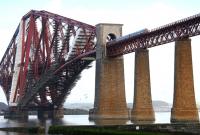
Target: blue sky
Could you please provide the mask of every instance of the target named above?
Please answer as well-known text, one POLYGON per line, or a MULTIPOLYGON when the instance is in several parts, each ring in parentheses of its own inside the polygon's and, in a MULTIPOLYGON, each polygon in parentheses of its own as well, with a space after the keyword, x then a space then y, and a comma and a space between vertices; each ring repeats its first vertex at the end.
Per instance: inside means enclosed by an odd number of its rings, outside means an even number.
MULTIPOLYGON (((101 23, 119 23, 124 24, 123 29, 123 35, 145 28, 151 29, 183 18, 195 14, 200 13, 200 0, 0 0, 0 16, 1 20, 0 31, 0 59, 8 45, 13 34, 22 16, 32 9, 45 10, 84 22, 94 25, 101 23)), ((150 58, 151 80, 151 87, 153 100, 163 100, 172 103, 173 94, 174 50, 174 43, 150 49, 150 58)), ((83 72, 81 79, 66 101, 69 102, 93 102, 94 98, 94 89, 95 69, 94 67, 83 72)), ((196 101, 200 103, 200 58, 199 49, 200 37, 192 38, 193 60, 196 101)), ((127 102, 132 102, 133 98, 134 76, 134 53, 125 56, 125 72, 126 86, 127 102)), ((0 101, 5 101, 4 97, 0 96, 0 101)))

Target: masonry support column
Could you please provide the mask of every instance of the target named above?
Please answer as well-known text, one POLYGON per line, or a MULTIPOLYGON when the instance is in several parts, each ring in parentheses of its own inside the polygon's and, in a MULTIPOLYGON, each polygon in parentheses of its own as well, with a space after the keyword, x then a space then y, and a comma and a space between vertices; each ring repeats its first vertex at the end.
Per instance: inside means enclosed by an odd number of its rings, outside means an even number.
POLYGON ((192 59, 191 44, 191 40, 188 38, 184 38, 186 39, 182 39, 175 42, 175 64, 174 83, 174 93, 173 106, 171 110, 171 122, 189 122, 187 123, 199 122, 198 110, 197 109, 195 99, 194 87, 193 76, 192 59))
POLYGON ((123 56, 119 56, 114 58, 110 58, 106 56, 106 40, 108 35, 110 34, 111 38, 115 38, 121 36, 122 32, 122 25, 120 24, 99 24, 97 25, 96 26, 97 42, 96 51, 96 70, 95 91, 95 95, 94 108, 90 110, 90 114, 89 118, 94 120, 97 119, 128 119, 128 112, 126 103, 125 92, 124 71, 124 63, 123 56))
POLYGON ((135 53, 135 78, 134 83, 135 81, 134 88, 134 101, 133 108, 131 112, 131 120, 134 122, 146 122, 151 123, 155 121, 155 116, 152 104, 151 91, 150 78, 149 59, 149 53, 147 49, 137 49, 135 53))

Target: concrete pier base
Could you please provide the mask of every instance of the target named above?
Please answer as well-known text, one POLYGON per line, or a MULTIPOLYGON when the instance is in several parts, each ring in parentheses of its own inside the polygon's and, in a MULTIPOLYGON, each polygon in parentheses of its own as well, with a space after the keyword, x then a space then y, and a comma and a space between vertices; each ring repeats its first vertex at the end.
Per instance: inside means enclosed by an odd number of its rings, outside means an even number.
POLYGON ((199 122, 198 110, 196 106, 193 77, 192 59, 191 44, 191 40, 188 38, 184 38, 186 39, 179 40, 175 42, 175 64, 174 83, 174 95, 173 106, 171 110, 171 122, 186 123, 194 123, 199 122))
POLYGON ((96 60, 96 70, 95 91, 95 97, 94 108, 90 110, 89 120, 96 119, 128 119, 128 112, 126 103, 125 92, 124 71, 124 61, 123 56, 121 56, 113 58, 108 58, 106 55, 106 39, 109 34, 113 37, 117 37, 121 35, 122 29, 122 25, 118 24, 99 24, 96 26, 97 34, 97 39, 96 60))
POLYGON ((19 110, 18 108, 14 107, 10 107, 8 111, 5 112, 4 117, 6 119, 13 119, 16 120, 14 119, 19 120, 28 120, 28 111, 26 110, 19 110))
POLYGON ((62 108, 58 109, 52 110, 38 110, 38 119, 60 119, 64 117, 64 109, 62 108))
POLYGON ((135 52, 135 76, 134 95, 134 101, 133 108, 131 112, 131 118, 132 122, 137 123, 153 123, 155 120, 155 116, 152 104, 151 93, 150 78, 149 59, 149 54, 147 49, 140 49, 135 52))

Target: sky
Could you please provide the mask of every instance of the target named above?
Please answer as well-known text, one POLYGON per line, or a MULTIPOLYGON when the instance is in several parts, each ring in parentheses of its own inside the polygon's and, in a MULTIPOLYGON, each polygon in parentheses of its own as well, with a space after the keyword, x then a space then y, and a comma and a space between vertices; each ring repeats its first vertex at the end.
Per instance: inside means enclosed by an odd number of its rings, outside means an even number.
MULTIPOLYGON (((45 10, 62 15, 66 17, 70 18, 93 25, 100 23, 117 23, 123 24, 123 35, 129 34, 144 28, 151 29, 161 26, 186 17, 200 13, 200 0, 0 0, 0 16, 1 20, 0 31, 0 59, 1 59, 23 15, 33 9, 36 10, 45 10)), ((152 99, 165 101, 171 103, 173 102, 174 68, 174 42, 149 49, 151 84, 152 99)), ((81 79, 68 97, 66 101, 71 103, 80 102, 94 102, 95 76, 95 61, 92 68, 83 71, 81 79)), ((196 97, 196 102, 200 104, 200 56, 199 52, 200 48, 200 36, 192 38, 193 64, 194 82, 196 97)), ((133 93, 134 89, 134 53, 124 56, 125 79, 126 97, 127 102, 132 102, 134 97, 133 93)), ((2 90, 0 90, 0 102, 6 102, 2 90)))

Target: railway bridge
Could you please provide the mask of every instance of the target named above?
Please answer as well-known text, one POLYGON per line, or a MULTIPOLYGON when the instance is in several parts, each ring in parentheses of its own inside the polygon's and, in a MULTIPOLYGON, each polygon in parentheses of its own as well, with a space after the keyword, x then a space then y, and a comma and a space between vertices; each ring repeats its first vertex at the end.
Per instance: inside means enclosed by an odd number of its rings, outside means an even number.
POLYGON ((194 123, 199 122, 199 115, 196 105, 194 89, 192 60, 191 41, 190 37, 196 36, 200 34, 200 14, 195 15, 151 30, 145 29, 122 37, 122 24, 108 24, 102 23, 94 26, 65 17, 45 11, 40 11, 32 10, 23 16, 9 44, 0 64, 0 84, 6 96, 9 106, 9 110, 4 117, 11 118, 28 118, 28 111, 38 111, 38 118, 63 118, 63 104, 80 77, 80 74, 84 69, 89 68, 92 61, 96 60, 95 97, 94 106, 89 115, 90 119, 126 119, 131 118, 132 121, 155 122, 155 116, 152 104, 149 62, 149 52, 148 48, 157 46, 172 42, 175 42, 175 58, 174 81, 174 91, 173 106, 171 110, 171 122, 185 122, 194 123), (125 94, 124 65, 123 55, 135 52, 135 72, 134 103, 130 114, 128 111, 125 94))

